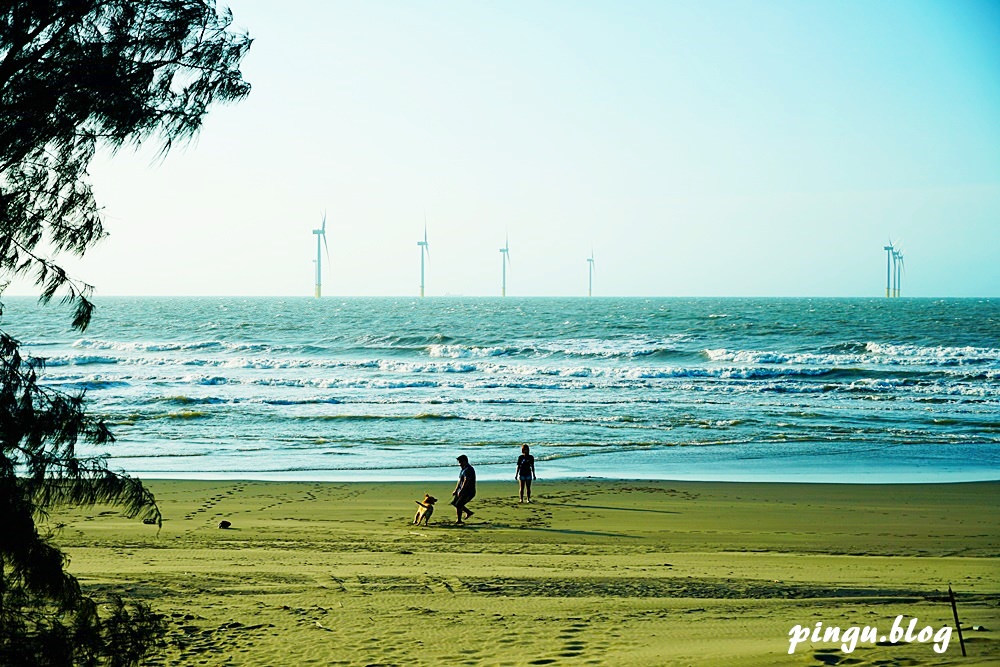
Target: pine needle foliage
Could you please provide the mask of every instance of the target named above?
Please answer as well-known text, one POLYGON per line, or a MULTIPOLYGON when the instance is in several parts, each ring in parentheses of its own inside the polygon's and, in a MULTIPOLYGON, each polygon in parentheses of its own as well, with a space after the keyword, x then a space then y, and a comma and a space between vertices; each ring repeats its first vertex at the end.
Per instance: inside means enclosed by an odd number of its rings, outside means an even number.
MULTIPOLYGON (((72 308, 72 327, 84 331, 93 316, 92 287, 71 277, 54 259, 64 252, 81 256, 106 234, 86 169, 97 151, 154 142, 163 157, 176 145, 196 136, 210 104, 239 101, 250 92, 238 68, 252 40, 232 29, 233 16, 210 0, 8 0, 0 4, 0 297, 8 280, 27 276, 38 285, 40 302, 47 303, 57 296, 72 308)), ((50 510, 60 505, 118 505, 126 516, 161 522, 160 512, 152 494, 136 479, 109 469, 105 457, 79 455, 77 444, 113 444, 114 438, 104 421, 86 413, 84 393, 72 394, 44 385, 44 360, 23 355, 20 341, 0 327, 0 666, 137 665, 160 641, 164 622, 146 606, 112 596, 98 601, 87 595, 65 568, 66 559, 42 528, 50 510)))

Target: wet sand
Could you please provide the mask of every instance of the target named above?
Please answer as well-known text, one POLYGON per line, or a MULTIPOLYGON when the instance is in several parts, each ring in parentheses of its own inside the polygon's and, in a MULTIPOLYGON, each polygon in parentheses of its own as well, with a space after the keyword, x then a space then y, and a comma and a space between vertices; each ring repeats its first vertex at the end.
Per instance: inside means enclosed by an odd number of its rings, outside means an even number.
POLYGON ((1000 482, 934 485, 850 485, 595 481, 536 482, 536 503, 518 504, 514 483, 481 483, 469 524, 457 527, 448 483, 310 483, 150 481, 165 516, 162 531, 102 507, 53 514, 52 523, 65 523, 57 541, 71 558, 70 569, 91 593, 115 592, 146 602, 168 619, 167 645, 152 665, 813 665, 987 665, 1000 658, 1000 482), (891 643, 888 636, 897 616, 918 620, 912 633, 954 625, 946 588, 956 591, 969 659, 962 657, 956 632, 942 655, 934 652, 933 641, 891 643), (789 655, 789 632, 795 624, 813 629, 818 621, 825 628, 875 627, 888 641, 861 642, 848 654, 838 642, 806 639, 789 655), (428 527, 411 526, 416 503, 427 492, 441 499, 428 527))

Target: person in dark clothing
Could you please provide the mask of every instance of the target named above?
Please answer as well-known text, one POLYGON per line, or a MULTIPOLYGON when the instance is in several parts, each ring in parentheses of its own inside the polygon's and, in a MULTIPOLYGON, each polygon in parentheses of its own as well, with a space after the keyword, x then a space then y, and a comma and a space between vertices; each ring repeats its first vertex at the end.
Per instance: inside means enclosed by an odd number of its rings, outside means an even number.
POLYGON ((522 452, 517 461, 515 477, 519 482, 519 492, 520 498, 519 502, 523 503, 526 502, 531 503, 531 483, 535 478, 534 458, 529 452, 529 447, 526 443, 521 450, 522 452))
POLYGON ((476 473, 467 456, 463 454, 456 458, 462 469, 460 473, 458 483, 453 493, 453 499, 450 503, 457 508, 457 524, 463 524, 463 513, 466 519, 475 514, 466 507, 467 503, 475 497, 476 491, 476 473))

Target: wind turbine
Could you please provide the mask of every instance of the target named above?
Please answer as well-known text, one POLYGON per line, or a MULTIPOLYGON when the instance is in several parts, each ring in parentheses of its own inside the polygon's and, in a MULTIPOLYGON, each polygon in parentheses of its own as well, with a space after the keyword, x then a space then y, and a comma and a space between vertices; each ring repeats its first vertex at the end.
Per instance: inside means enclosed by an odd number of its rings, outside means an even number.
POLYGON ((887 272, 886 295, 887 299, 891 296, 890 285, 892 273, 891 274, 890 264, 894 259, 894 248, 890 238, 889 244, 883 248, 887 253, 887 272))
POLYGON ((324 210, 322 218, 322 223, 321 228, 312 230, 312 233, 316 235, 317 241, 316 275, 315 282, 315 297, 320 299, 321 295, 322 271, 320 245, 320 239, 322 238, 323 245, 326 250, 327 257, 329 260, 329 252, 325 234, 326 218, 326 213, 324 210))
POLYGON ((418 241, 417 244, 421 249, 420 284, 420 296, 422 299, 425 295, 425 254, 427 259, 429 259, 429 247, 427 239, 427 235, 426 216, 425 217, 424 234, 423 241, 418 241))
POLYGON ((506 297, 506 279, 507 267, 510 262, 509 255, 509 239, 505 234, 505 246, 498 251, 501 253, 502 277, 502 287, 501 296, 506 297))
POLYGON ((896 267, 895 292, 895 297, 900 297, 901 287, 901 276, 904 269, 904 260, 902 250, 894 251, 894 259, 899 261, 896 267))
POLYGON ((587 259, 588 265, 588 297, 592 297, 592 285, 593 281, 592 279, 595 268, 595 264, 593 248, 592 249, 591 256, 587 259))

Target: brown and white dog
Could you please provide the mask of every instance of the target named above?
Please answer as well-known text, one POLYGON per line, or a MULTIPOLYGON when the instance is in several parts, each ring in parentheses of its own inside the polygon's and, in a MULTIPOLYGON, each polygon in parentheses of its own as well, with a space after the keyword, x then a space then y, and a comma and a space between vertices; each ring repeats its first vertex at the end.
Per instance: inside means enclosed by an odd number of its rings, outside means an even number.
POLYGON ((413 524, 418 526, 422 521, 426 527, 434 511, 434 504, 438 501, 435 497, 425 494, 423 501, 415 501, 419 506, 414 517, 413 524))

